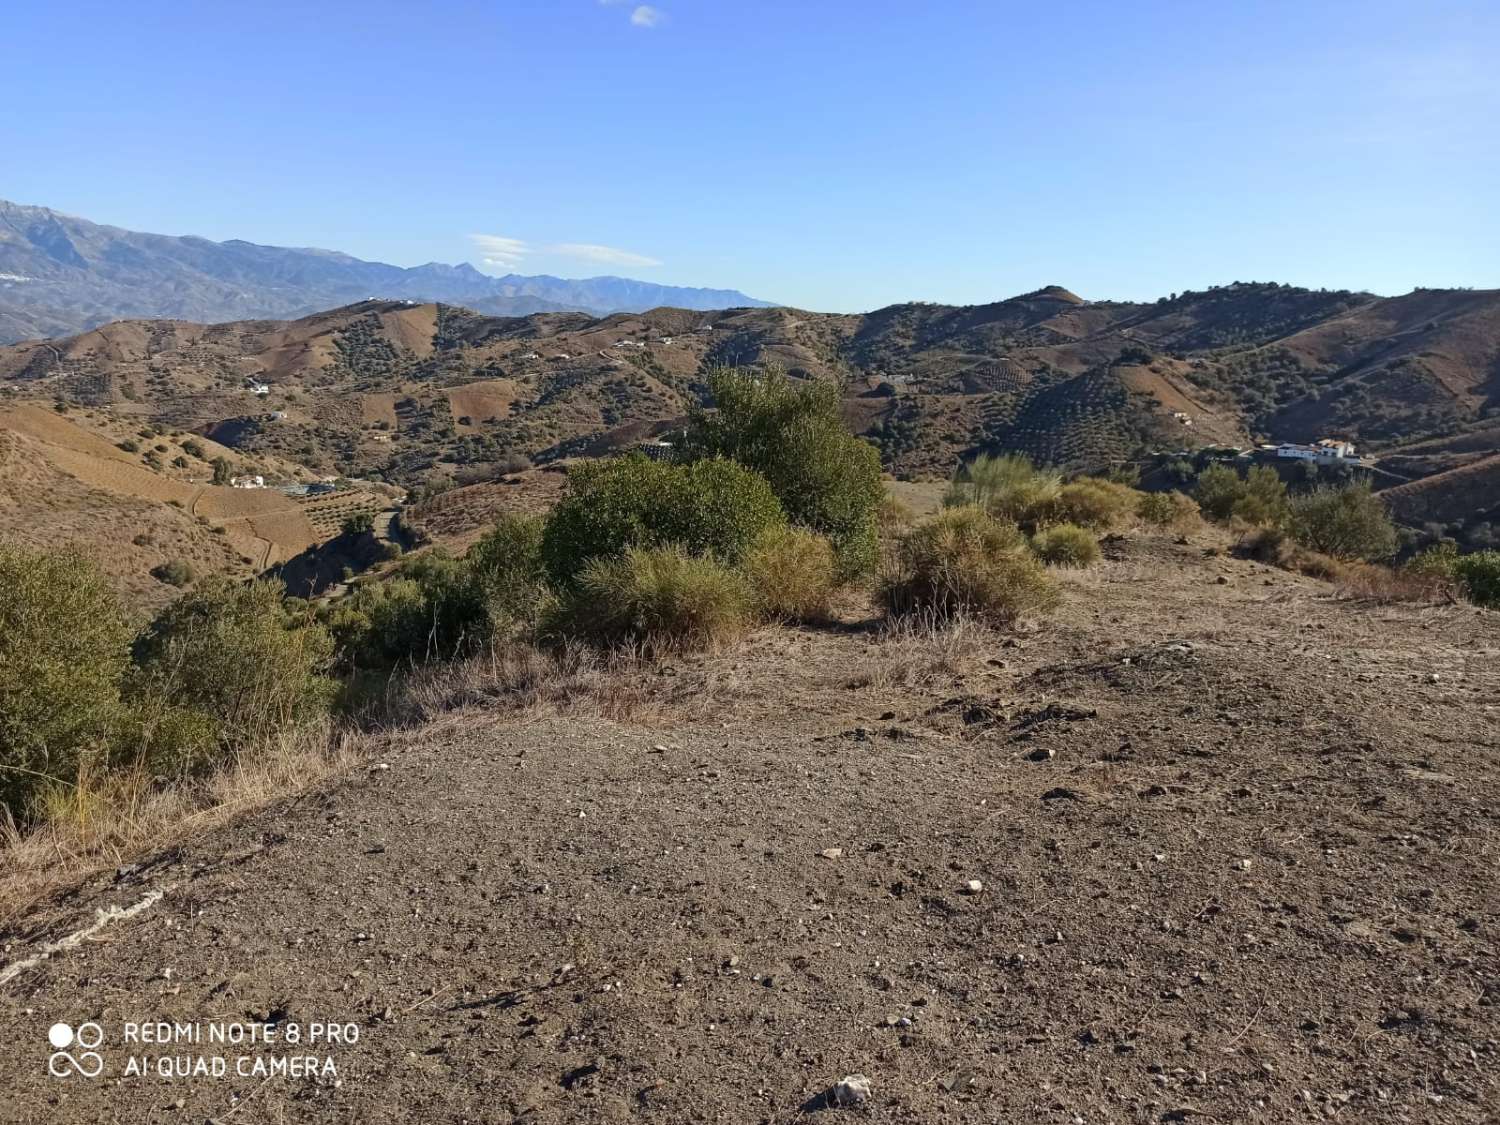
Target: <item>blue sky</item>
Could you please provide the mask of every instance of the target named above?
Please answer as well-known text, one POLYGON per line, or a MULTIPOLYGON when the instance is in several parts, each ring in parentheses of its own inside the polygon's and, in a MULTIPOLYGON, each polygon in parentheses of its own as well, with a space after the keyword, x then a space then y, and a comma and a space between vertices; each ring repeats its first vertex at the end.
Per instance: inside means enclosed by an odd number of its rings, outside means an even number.
POLYGON ((332 248, 401 265, 468 260, 492 273, 622 274, 670 283, 721 286, 817 310, 862 310, 905 299, 980 303, 1055 282, 1091 298, 1141 299, 1241 278, 1401 292, 1416 286, 1500 286, 1500 3, 1489 0, 1075 0, 1070 3, 812 0, 415 0, 89 3, 11 0, 0 23, 8 43, 0 124, 0 196, 139 230, 332 248))

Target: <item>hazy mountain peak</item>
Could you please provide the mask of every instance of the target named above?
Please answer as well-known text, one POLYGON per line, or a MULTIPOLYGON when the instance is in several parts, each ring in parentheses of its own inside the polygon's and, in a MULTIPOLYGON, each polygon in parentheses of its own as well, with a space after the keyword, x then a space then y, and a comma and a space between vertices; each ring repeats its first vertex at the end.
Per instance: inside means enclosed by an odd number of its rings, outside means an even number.
POLYGON ((268 246, 240 239, 217 242, 202 237, 146 234, 98 224, 44 207, 0 201, 0 342, 69 334, 121 318, 168 318, 204 322, 293 317, 375 296, 466 305, 495 315, 523 315, 548 311, 582 311, 597 315, 669 305, 699 310, 769 305, 737 291, 670 286, 618 277, 579 279, 486 275, 467 262, 452 264, 433 262, 410 268, 365 261, 334 250, 268 246))

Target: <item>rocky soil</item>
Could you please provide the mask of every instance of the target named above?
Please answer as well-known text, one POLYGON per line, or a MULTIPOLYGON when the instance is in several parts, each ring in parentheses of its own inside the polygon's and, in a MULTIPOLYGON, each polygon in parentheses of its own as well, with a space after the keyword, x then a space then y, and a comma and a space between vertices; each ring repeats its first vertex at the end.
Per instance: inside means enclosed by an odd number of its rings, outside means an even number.
POLYGON ((1500 616, 1466 607, 1379 606, 1336 600, 1326 585, 1153 537, 1112 543, 1109 562, 1074 579, 1061 617, 1031 633, 888 637, 856 617, 827 630, 764 630, 731 652, 673 662, 567 714, 517 713, 484 699, 373 743, 368 765, 324 787, 70 888, 0 932, 0 1119, 15 1122, 790 1122, 811 1114, 881 1122, 1494 1122, 1500 1113, 1500 616), (304 1049, 125 1045, 124 1021, 354 1023, 357 1042, 304 1048, 335 1063, 336 1077, 237 1076, 235 1057, 304 1053, 304 1049), (49 1076, 48 1027, 91 1021, 104 1031, 100 1077, 49 1076), (226 1077, 128 1077, 129 1057, 229 1055, 226 1077), (110 906, 141 909, 39 959, 110 906))

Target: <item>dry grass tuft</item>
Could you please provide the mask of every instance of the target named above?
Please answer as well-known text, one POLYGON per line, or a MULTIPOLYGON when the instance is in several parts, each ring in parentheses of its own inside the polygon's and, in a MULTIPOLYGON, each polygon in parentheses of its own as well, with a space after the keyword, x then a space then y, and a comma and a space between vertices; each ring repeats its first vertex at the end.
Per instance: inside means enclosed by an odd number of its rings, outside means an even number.
POLYGON ((1383 604, 1397 603, 1450 604, 1460 601, 1458 584, 1446 576, 1405 569, 1396 569, 1378 564, 1354 562, 1343 564, 1332 580, 1338 597, 1383 604))
POLYGON ((102 868, 117 866, 146 851, 160 849, 188 835, 221 824, 239 812, 303 790, 340 771, 362 756, 362 736, 347 732, 335 734, 324 728, 287 735, 260 750, 231 758, 209 774, 162 786, 140 771, 83 774, 75 785, 55 785, 40 796, 41 817, 23 833, 13 822, 0 823, 0 926, 15 917, 52 890, 102 868))
POLYGON ((419 723, 466 707, 479 706, 516 715, 564 715, 650 723, 711 709, 719 693, 710 672, 662 677, 659 664, 638 647, 621 646, 605 650, 573 640, 549 649, 522 644, 503 645, 464 661, 418 669, 406 677, 388 703, 388 715, 395 722, 419 723))
POLYGON ((978 619, 967 615, 942 615, 929 611, 889 619, 883 624, 870 659, 853 674, 837 676, 838 686, 848 690, 872 688, 882 691, 930 684, 934 679, 952 679, 972 673, 986 656, 1000 645, 997 633, 978 619))

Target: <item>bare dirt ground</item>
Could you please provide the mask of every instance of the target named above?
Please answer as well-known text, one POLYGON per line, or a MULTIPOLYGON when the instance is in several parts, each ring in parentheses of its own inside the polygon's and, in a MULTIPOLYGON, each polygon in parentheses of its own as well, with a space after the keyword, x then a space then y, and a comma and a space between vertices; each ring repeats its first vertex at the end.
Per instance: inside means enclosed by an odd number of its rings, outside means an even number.
POLYGON ((791 1122, 812 1114, 882 1122, 1496 1122, 1500 1112, 1500 616, 1466 607, 1375 606, 1334 600, 1327 586, 1154 537, 1110 544, 1111 561, 1073 579, 1062 615, 1033 633, 891 639, 858 622, 826 630, 763 630, 730 653, 670 661, 575 714, 518 716, 474 690, 469 705, 376 742, 370 767, 39 903, 0 934, 0 1117, 13 1122, 791 1122), (356 1023, 358 1043, 305 1049, 334 1059, 337 1078, 238 1077, 235 1060, 303 1050, 123 1044, 124 1020, 356 1023), (98 1078, 48 1076, 49 1026, 98 1022, 105 1070, 98 1078), (155 1056, 227 1055, 226 1077, 157 1078, 155 1056), (95 921, 98 908, 148 905, 7 978, 6 970, 95 921), (863 1108, 828 1108, 823 1092, 858 1071, 874 1091, 863 1108), (126 1076, 130 1055, 150 1056, 153 1077, 126 1076))

